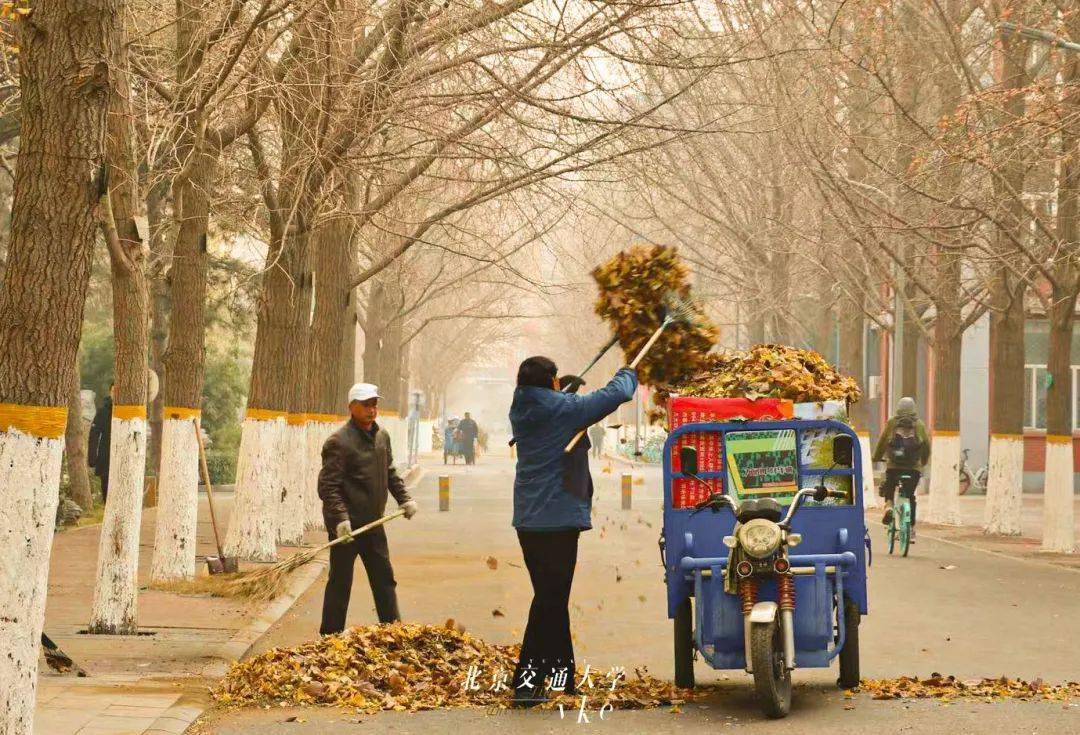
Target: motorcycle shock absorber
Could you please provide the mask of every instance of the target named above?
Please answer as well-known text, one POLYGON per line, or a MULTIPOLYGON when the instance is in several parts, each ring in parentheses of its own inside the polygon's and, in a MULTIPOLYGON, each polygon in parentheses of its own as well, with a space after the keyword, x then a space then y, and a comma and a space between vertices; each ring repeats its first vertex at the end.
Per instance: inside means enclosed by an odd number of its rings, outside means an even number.
POLYGON ((758 580, 751 577, 739 579, 738 586, 738 591, 741 602, 741 606, 744 617, 744 643, 745 669, 748 673, 752 673, 751 641, 751 631, 750 614, 757 600, 758 586, 758 580))
POLYGON ((793 617, 795 606, 795 582, 794 577, 790 572, 777 576, 778 602, 783 642, 785 667, 789 670, 795 669, 795 650, 793 617))

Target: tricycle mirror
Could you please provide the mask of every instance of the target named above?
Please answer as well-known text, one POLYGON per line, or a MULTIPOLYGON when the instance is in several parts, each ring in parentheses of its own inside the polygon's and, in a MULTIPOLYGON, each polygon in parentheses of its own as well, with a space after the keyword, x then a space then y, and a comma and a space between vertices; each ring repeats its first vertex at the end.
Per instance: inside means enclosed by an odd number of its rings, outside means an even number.
POLYGON ((689 475, 695 475, 698 473, 697 452, 696 448, 691 446, 684 446, 680 448, 679 456, 681 473, 689 475))
POLYGON ((850 436, 844 434, 840 434, 833 437, 832 446, 833 463, 837 466, 846 467, 853 467, 853 442, 850 436))

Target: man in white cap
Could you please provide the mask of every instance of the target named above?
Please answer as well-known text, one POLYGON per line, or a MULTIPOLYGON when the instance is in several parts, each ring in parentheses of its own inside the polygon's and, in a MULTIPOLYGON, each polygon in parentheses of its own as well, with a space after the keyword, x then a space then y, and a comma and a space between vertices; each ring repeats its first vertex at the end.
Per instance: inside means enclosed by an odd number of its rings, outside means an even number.
MULTIPOLYGON (((348 393, 350 420, 327 439, 322 450, 323 465, 318 478, 318 492, 323 504, 324 520, 331 539, 349 535, 351 531, 384 515, 388 494, 392 495, 408 518, 412 518, 418 510, 394 467, 389 434, 376 423, 379 396, 377 385, 358 382, 348 393)), ((324 635, 339 633, 344 629, 352 585, 355 560, 359 555, 367 572, 379 620, 384 623, 400 620, 395 581, 384 527, 379 527, 331 548, 329 576, 325 592, 320 633, 324 635)))

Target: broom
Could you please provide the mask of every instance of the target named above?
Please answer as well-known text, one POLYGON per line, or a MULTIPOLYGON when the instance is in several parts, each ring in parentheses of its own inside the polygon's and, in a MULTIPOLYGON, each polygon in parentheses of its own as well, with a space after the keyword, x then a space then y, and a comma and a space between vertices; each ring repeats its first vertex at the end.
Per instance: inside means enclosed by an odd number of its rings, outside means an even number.
POLYGON ((350 541, 360 535, 404 515, 404 510, 398 510, 354 530, 350 534, 335 539, 318 547, 297 553, 271 566, 248 572, 242 572, 228 579, 218 578, 223 580, 215 586, 214 595, 245 598, 257 602, 265 602, 273 599, 281 593, 288 575, 293 571, 311 562, 323 551, 333 546, 350 541))

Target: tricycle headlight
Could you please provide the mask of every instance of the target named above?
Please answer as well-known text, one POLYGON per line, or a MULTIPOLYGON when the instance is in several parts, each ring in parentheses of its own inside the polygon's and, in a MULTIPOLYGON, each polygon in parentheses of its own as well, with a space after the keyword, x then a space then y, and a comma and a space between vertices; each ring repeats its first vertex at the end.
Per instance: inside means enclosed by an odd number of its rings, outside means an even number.
POLYGON ((775 523, 766 519, 759 518, 751 520, 740 526, 736 533, 740 546, 751 556, 757 558, 765 558, 775 552, 780 546, 782 535, 780 527, 775 523))

